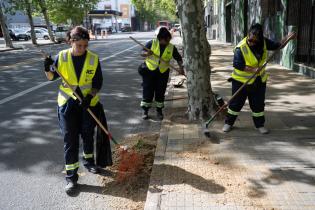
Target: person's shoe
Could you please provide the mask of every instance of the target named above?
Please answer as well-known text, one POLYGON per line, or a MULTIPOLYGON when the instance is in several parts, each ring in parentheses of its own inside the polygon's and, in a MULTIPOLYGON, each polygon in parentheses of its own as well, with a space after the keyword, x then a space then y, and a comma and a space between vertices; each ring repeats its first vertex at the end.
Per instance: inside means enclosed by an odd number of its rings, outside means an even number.
POLYGON ((72 181, 68 181, 66 187, 65 186, 65 191, 68 195, 72 195, 75 194, 77 186, 77 182, 72 181))
POLYGON ((149 119, 148 110, 146 110, 143 112, 142 119, 145 120, 149 119))
POLYGON ((85 168, 91 173, 96 174, 100 173, 100 169, 94 164, 89 164, 85 165, 85 168))
POLYGON ((157 109, 157 117, 159 120, 163 120, 164 116, 163 115, 162 109, 157 109))
POLYGON ((260 133, 263 134, 268 134, 269 132, 269 130, 264 127, 259 127, 261 128, 257 128, 260 133))
POLYGON ((223 132, 227 132, 226 133, 231 131, 232 130, 232 126, 228 124, 224 124, 223 128, 222 129, 223 132))

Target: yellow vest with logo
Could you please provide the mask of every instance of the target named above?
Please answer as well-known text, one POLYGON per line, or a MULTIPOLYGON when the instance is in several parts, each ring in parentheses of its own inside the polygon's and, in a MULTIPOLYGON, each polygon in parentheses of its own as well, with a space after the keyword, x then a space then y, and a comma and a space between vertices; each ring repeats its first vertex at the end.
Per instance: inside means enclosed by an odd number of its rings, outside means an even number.
MULTIPOLYGON (((167 71, 169 67, 170 60, 172 59, 173 55, 174 45, 170 44, 168 44, 168 45, 165 49, 162 56, 160 57, 167 62, 159 61, 161 60, 157 57, 152 55, 147 57, 145 61, 147 66, 149 70, 153 71, 159 68, 160 72, 163 73, 167 71)), ((160 56, 160 45, 158 40, 156 39, 154 39, 152 43, 151 50, 153 53, 159 56, 160 56)))
MULTIPOLYGON (((98 56, 94 53, 88 50, 86 56, 83 68, 79 79, 77 77, 72 60, 71 53, 70 49, 60 51, 58 61, 58 70, 63 76, 67 81, 74 89, 79 86, 81 90, 84 97, 91 91, 92 87, 92 80, 96 72, 98 64, 98 56)), ((64 105, 68 100, 70 98, 76 99, 71 89, 67 87, 63 80, 62 83, 59 87, 58 100, 58 106, 64 105)), ((99 101, 99 95, 97 94, 91 101, 90 106, 95 106, 99 101)))
MULTIPOLYGON (((243 55, 245 61, 245 65, 248 66, 252 67, 257 68, 261 66, 266 62, 267 58, 267 50, 265 41, 264 43, 264 49, 262 58, 258 61, 257 59, 249 47, 246 41, 247 37, 246 37, 236 46, 234 50, 239 47, 243 55)), ((255 73, 246 72, 235 68, 232 74, 232 78, 240 82, 244 83, 255 73)), ((268 75, 265 70, 265 68, 263 68, 258 75, 252 79, 250 80, 248 84, 253 84, 257 76, 259 76, 261 77, 262 82, 266 82, 268 77, 268 75)))

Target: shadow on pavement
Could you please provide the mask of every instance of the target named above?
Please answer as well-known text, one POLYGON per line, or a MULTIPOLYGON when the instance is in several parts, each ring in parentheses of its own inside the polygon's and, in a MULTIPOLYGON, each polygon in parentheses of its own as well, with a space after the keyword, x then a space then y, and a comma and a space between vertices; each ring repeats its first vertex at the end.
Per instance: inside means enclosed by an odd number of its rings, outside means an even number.
POLYGON ((215 194, 220 194, 225 192, 225 187, 216 183, 212 180, 208 180, 203 178, 203 177, 197 175, 189 172, 179 167, 166 164, 156 164, 158 165, 154 165, 154 170, 162 172, 164 174, 163 185, 168 185, 185 184, 189 185, 199 190, 215 194))

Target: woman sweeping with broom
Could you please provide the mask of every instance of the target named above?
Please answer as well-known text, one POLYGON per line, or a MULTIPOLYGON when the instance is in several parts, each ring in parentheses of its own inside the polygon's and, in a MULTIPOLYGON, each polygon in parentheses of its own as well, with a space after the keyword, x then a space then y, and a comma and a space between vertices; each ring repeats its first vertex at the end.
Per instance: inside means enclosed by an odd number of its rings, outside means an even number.
POLYGON ((58 78, 60 74, 75 90, 82 100, 79 100, 73 93, 72 89, 67 86, 65 81, 59 86, 58 101, 58 116, 59 124, 64 140, 64 152, 67 184, 65 190, 67 194, 73 194, 76 190, 78 178, 79 158, 79 136, 83 141, 83 159, 85 168, 90 172, 95 174, 99 173, 99 168, 97 165, 104 167, 112 164, 110 145, 108 139, 103 139, 106 147, 105 161, 103 157, 102 163, 98 164, 98 159, 95 165, 93 146, 94 148, 94 141, 93 137, 96 124, 94 120, 87 111, 89 108, 96 116, 102 116, 102 123, 106 126, 106 120, 103 108, 99 101, 99 97, 98 93, 102 86, 103 78, 98 55, 88 50, 89 34, 85 28, 77 26, 71 30, 68 38, 72 48, 59 52, 54 61, 49 57, 44 60, 45 73, 48 80, 54 80, 58 78), (53 66, 58 69, 59 74, 51 67, 53 66))
POLYGON ((234 48, 234 58, 233 62, 234 70, 231 77, 232 87, 232 95, 235 94, 234 98, 230 101, 227 114, 225 119, 225 123, 223 127, 223 132, 227 132, 231 131, 236 120, 248 97, 250 107, 252 111, 252 116, 255 127, 262 134, 266 134, 270 131, 264 126, 265 122, 264 110, 265 108, 265 100, 266 86, 268 75, 264 67, 260 71, 256 71, 265 65, 267 59, 267 50, 278 50, 284 47, 287 42, 291 39, 295 39, 295 33, 291 33, 280 42, 274 42, 264 37, 263 28, 261 24, 256 23, 252 25, 247 36, 234 48), (245 88, 240 89, 245 84, 247 84, 245 88), (241 91, 236 95, 239 90, 241 91))

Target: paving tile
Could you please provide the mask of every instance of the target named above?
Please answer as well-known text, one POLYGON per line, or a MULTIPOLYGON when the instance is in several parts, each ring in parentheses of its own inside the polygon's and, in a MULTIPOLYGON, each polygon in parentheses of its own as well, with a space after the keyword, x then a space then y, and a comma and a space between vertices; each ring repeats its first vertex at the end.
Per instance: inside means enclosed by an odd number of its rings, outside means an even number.
MULTIPOLYGON (((290 96, 280 95, 273 95, 274 91, 278 94, 279 89, 273 89, 270 84, 268 96, 266 114, 266 127, 271 128, 271 133, 267 135, 261 135, 254 128, 248 103, 247 102, 235 124, 235 129, 226 134, 221 131, 224 121, 220 119, 216 120, 209 128, 211 134, 220 140, 218 144, 214 144, 209 140, 200 135, 201 127, 197 124, 173 124, 169 127, 165 150, 158 148, 159 154, 165 151, 163 159, 156 163, 165 164, 169 170, 162 171, 161 176, 163 180, 163 194, 161 204, 161 209, 194 209, 198 210, 211 209, 227 210, 280 209, 292 210, 299 209, 315 209, 315 138, 312 129, 315 110, 315 98, 311 95, 296 95, 292 100, 300 99, 304 96, 307 103, 312 103, 307 114, 303 112, 302 103, 293 103, 288 106, 283 101, 289 101, 290 96)), ((214 90, 230 97, 230 85, 223 81, 223 77, 227 72, 220 74, 212 74, 216 81, 213 85, 214 90)), ((185 88, 180 89, 171 89, 173 97, 186 96, 185 88)), ((301 88, 287 80, 282 80, 275 84, 290 88, 292 84, 296 89, 301 88)), ((186 100, 172 101, 172 107, 184 107, 188 104, 186 100)), ((288 73, 270 69, 277 75, 282 75, 284 79, 288 73)), ((211 54, 220 53, 220 49, 214 49, 211 54)), ((300 81, 300 76, 296 76, 295 82, 300 81)), ((217 56, 217 60, 223 57, 217 56)))

